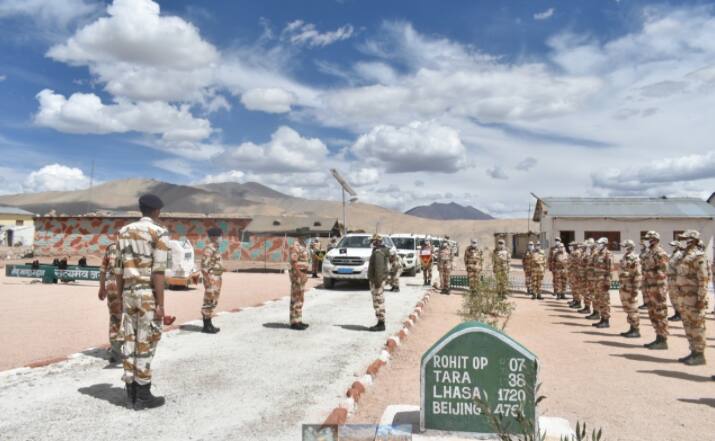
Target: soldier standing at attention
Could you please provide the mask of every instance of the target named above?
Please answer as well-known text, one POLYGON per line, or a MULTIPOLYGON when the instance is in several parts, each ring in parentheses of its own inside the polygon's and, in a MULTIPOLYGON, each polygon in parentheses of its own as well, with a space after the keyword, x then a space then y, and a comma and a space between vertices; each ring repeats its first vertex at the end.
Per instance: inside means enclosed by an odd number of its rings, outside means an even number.
POLYGON ((532 295, 531 284, 531 257, 534 250, 534 245, 532 241, 528 241, 527 249, 522 259, 522 265, 524 273, 525 279, 525 283, 527 295, 532 295))
MULTIPOLYGON (((561 240, 558 236, 554 240, 554 245, 549 249, 546 261, 547 266, 549 270, 552 274, 552 280, 555 284, 556 277, 554 265, 554 258, 556 253, 558 249, 561 244, 561 240)), ((554 288, 554 296, 559 298, 559 295, 554 288)))
POLYGON ((327 251, 329 251, 337 247, 337 239, 334 237, 333 236, 330 240, 329 244, 327 246, 327 251))
POLYGON ((108 244, 100 266, 99 287, 98 297, 100 301, 104 301, 106 297, 109 314, 109 331, 110 353, 110 363, 118 363, 122 358, 121 346, 122 348, 122 340, 120 337, 120 331, 122 315, 122 301, 117 289, 117 282, 113 272, 116 265, 117 253, 117 244, 115 242, 108 244))
MULTIPOLYGON (((641 263, 642 265, 646 254, 648 250, 648 248, 645 240, 641 240, 641 248, 639 256, 641 263)), ((647 297, 644 286, 641 290, 641 294, 643 299, 643 304, 639 306, 639 310, 644 310, 648 309, 648 304, 647 306, 648 301, 647 297)))
POLYGON ((220 296, 222 285, 222 275, 225 270, 219 250, 219 239, 222 234, 222 230, 217 227, 212 227, 207 230, 209 240, 204 250, 201 262, 201 271, 205 290, 203 300, 201 311, 203 320, 203 333, 214 334, 219 332, 220 328, 215 327, 212 323, 212 319, 220 296))
POLYGON ((588 284, 590 302, 593 308, 593 313, 585 318, 592 320, 600 320, 600 306, 597 295, 598 293, 598 277, 596 273, 596 261, 598 257, 599 246, 591 239, 590 246, 591 250, 590 257, 587 263, 587 269, 586 273, 588 284))
POLYGON ((427 286, 431 285, 432 273, 432 248, 428 240, 421 243, 420 255, 420 259, 422 270, 423 275, 424 285, 427 286))
POLYGON ((391 286, 391 292, 400 292, 400 287, 399 283, 402 272, 404 266, 402 262, 401 258, 397 253, 395 249, 390 249, 389 256, 389 278, 388 282, 391 286))
POLYGON ((439 252, 439 268, 441 284, 441 294, 450 294, 450 280, 452 261, 452 251, 449 242, 445 240, 441 243, 441 248, 439 252))
POLYGON ((464 253, 464 262, 468 277, 469 288, 473 291, 476 290, 479 284, 480 276, 482 270, 483 256, 482 252, 478 247, 478 242, 476 239, 472 239, 470 245, 466 249, 464 253))
POLYGON ((553 271, 552 269, 554 290, 557 299, 566 299, 565 291, 567 287, 568 273, 569 256, 563 243, 559 242, 559 243, 552 257, 552 261, 553 271))
POLYGON ((691 354, 678 360, 683 363, 690 366, 706 364, 704 353, 706 346, 706 330, 705 315, 708 304, 708 293, 709 271, 707 259, 703 250, 699 249, 700 235, 698 231, 691 230, 683 233, 679 238, 686 241, 685 249, 677 267, 677 279, 676 283, 678 299, 681 310, 683 325, 689 343, 691 354))
POLYGON ((158 221, 163 203, 159 197, 147 193, 139 198, 139 207, 143 218, 121 228, 118 238, 118 254, 115 266, 115 275, 117 279, 117 291, 122 299, 123 309, 122 319, 124 344, 123 349, 124 360, 123 364, 128 406, 136 410, 159 407, 165 403, 165 398, 151 394, 151 384, 152 376, 151 365, 162 331, 162 321, 164 317, 164 297, 165 275, 169 246, 169 232, 158 221))
POLYGON ((302 310, 304 299, 305 286, 307 282, 308 258, 308 252, 303 243, 303 238, 296 238, 291 247, 289 253, 289 258, 290 266, 289 275, 291 286, 290 309, 290 328, 296 330, 305 330, 309 325, 302 322, 302 310))
POLYGON ((681 316, 676 284, 677 274, 677 267, 683 256, 683 251, 681 248, 680 242, 676 241, 671 241, 670 244, 673 250, 670 256, 667 269, 668 277, 668 295, 669 293, 671 303, 674 309, 674 315, 668 318, 668 321, 681 321, 681 316))
POLYGON ((581 308, 581 288, 579 284, 579 267, 582 250, 581 245, 574 241, 569 244, 570 250, 568 265, 568 279, 572 294, 573 300, 568 305, 570 308, 579 309, 581 308))
POLYGON ((639 256, 635 252, 635 243, 631 240, 627 240, 623 245, 626 251, 619 264, 619 278, 620 286, 619 293, 622 304, 627 316, 627 320, 630 327, 628 331, 620 333, 621 336, 628 338, 637 338, 641 337, 639 329, 638 292, 642 283, 642 270, 639 256))
POLYGON ((597 328, 606 328, 610 327, 610 296, 609 292, 611 283, 611 273, 613 265, 612 255, 608 249, 608 238, 602 237, 597 241, 598 251, 594 260, 594 270, 596 282, 595 287, 595 298, 598 304, 598 308, 600 315, 600 321, 592 325, 597 328))
POLYGON ((642 258, 642 262, 644 277, 644 285, 643 289, 648 307, 648 314, 657 336, 655 341, 644 345, 647 349, 655 349, 662 350, 668 348, 667 339, 668 335, 667 308, 667 273, 668 255, 660 245, 660 234, 654 231, 648 231, 644 238, 646 242, 647 250, 642 258))
POLYGON ((318 238, 315 238, 310 245, 310 249, 312 268, 312 278, 318 278, 318 274, 319 270, 321 257, 320 253, 321 249, 321 244, 318 238))
POLYGON ((511 260, 511 256, 505 245, 505 241, 503 239, 499 239, 496 247, 492 254, 492 269, 495 276, 497 292, 502 298, 506 297, 508 289, 508 285, 511 260))
POLYGON ((377 324, 369 328, 370 331, 385 331, 385 325, 384 285, 387 277, 388 267, 388 251, 383 245, 382 238, 379 234, 375 234, 372 239, 373 243, 373 248, 368 267, 368 277, 376 316, 377 320, 377 324))
POLYGON ((592 311, 592 304, 591 287, 589 277, 589 269, 594 242, 593 239, 589 238, 584 243, 582 250, 581 261, 579 267, 579 277, 584 307, 576 312, 590 315, 592 311))
POLYGON ((543 299, 541 292, 546 266, 546 258, 539 242, 536 242, 534 251, 532 252, 530 260, 530 271, 532 299, 543 299))

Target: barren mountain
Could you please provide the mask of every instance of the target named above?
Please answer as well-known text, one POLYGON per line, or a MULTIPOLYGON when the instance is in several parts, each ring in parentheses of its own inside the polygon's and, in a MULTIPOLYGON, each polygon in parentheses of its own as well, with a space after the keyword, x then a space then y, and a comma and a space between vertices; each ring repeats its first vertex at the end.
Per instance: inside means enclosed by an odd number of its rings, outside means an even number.
POLYGON ((448 203, 439 203, 435 202, 428 206, 417 206, 407 211, 406 214, 423 218, 441 220, 483 220, 494 219, 493 217, 471 206, 463 206, 454 202, 448 203))

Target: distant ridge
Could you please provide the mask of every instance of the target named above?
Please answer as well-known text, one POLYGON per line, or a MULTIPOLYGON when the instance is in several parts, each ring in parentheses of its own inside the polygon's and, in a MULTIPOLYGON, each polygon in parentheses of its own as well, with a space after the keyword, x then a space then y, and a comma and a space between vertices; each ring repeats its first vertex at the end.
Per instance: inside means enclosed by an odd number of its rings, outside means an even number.
POLYGON ((439 203, 435 202, 427 206, 417 206, 405 212, 405 214, 423 218, 438 220, 489 220, 494 218, 488 214, 481 211, 471 206, 463 206, 454 202, 448 203, 439 203))

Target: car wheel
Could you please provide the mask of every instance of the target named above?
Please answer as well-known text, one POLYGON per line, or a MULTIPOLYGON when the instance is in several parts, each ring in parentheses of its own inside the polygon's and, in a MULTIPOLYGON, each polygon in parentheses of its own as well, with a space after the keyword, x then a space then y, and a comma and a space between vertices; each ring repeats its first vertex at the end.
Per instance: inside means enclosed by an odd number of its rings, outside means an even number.
POLYGON ((333 289, 335 283, 334 279, 330 278, 324 278, 323 280, 323 284, 326 289, 333 289))

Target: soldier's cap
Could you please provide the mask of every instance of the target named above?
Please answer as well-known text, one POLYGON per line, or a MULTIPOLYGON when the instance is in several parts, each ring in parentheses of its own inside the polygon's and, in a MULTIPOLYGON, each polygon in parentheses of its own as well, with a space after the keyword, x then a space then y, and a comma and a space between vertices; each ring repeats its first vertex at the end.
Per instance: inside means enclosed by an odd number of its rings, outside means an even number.
POLYGON ((534 242, 533 241, 529 241, 528 244, 529 245, 534 245, 534 242))
POLYGON ((471 241, 471 245, 475 246, 479 244, 478 243, 477 239, 472 239, 471 241))
POLYGON ((698 231, 694 230, 688 230, 679 235, 679 239, 690 240, 700 240, 700 234, 698 231))
POLYGON ((558 243, 562 242, 561 241, 561 239, 557 237, 556 239, 555 237, 555 242, 558 243))
POLYGON ((597 243, 600 244, 606 244, 606 246, 609 242, 607 238, 606 237, 602 237, 598 239, 597 243))
POLYGON ((152 209, 159 209, 163 208, 164 204, 162 200, 157 196, 153 194, 143 194, 139 199, 139 205, 152 209))
POLYGON ((392 256, 396 256, 397 254, 396 250, 393 248, 391 248, 389 252, 389 255, 392 256))
POLYGON ((573 241, 569 243, 569 246, 574 246, 578 244, 576 241, 573 241))
POLYGON ((383 239, 381 235, 379 234, 374 234, 372 237, 372 241, 382 241, 383 239))
POLYGON ((595 242, 593 238, 590 238, 585 241, 585 245, 588 246, 595 244, 595 242))
POLYGON ((497 243, 500 244, 504 245, 505 243, 506 242, 502 239, 499 239, 497 243))
POLYGON ((669 245, 675 247, 679 246, 681 244, 678 241, 674 240, 670 242, 669 241, 669 245))
POLYGON ((218 237, 222 236, 222 231, 220 228, 216 227, 212 227, 208 229, 207 233, 209 237, 218 237))
POLYGON ((658 232, 652 230, 645 233, 644 239, 648 240, 653 239, 660 240, 660 236, 658 232))
POLYGON ((441 246, 442 248, 446 248, 449 244, 446 242, 442 242, 441 246))
POLYGON ((631 240, 627 240, 621 244, 623 245, 621 246, 625 247, 629 247, 633 248, 635 247, 635 243, 631 240))

